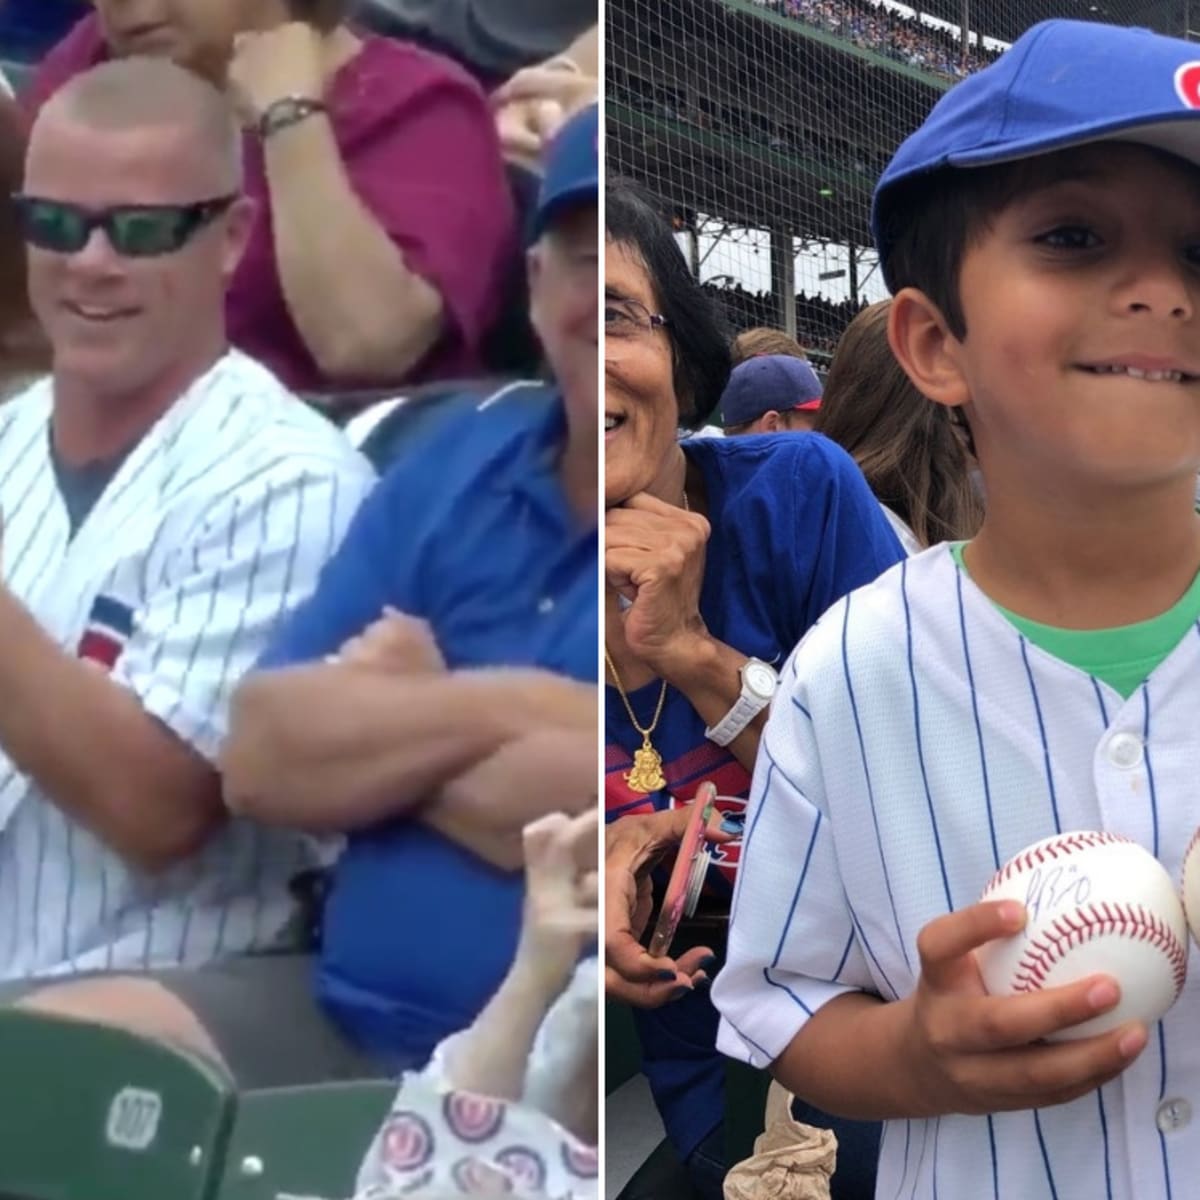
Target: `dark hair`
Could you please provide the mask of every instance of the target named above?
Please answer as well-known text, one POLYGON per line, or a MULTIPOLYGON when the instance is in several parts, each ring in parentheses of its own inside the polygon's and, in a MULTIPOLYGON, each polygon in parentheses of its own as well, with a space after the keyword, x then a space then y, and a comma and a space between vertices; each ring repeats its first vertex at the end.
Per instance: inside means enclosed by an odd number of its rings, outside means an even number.
POLYGON ((732 346, 733 362, 735 366, 751 358, 763 355, 782 355, 803 359, 808 358, 801 344, 785 332, 768 327, 754 327, 742 331, 735 337, 732 346))
POLYGON ((814 429, 840 444, 855 459, 877 498, 906 522, 922 545, 973 537, 982 521, 983 508, 970 479, 970 463, 963 434, 956 426, 953 410, 929 400, 915 388, 892 353, 886 334, 891 301, 886 300, 862 310, 845 329, 833 357, 814 429))
POLYGON ((347 18, 348 0, 287 0, 287 7, 293 20, 305 22, 324 32, 329 32, 347 18))
POLYGON ((679 408, 679 426, 691 429, 698 428, 717 406, 730 374, 731 359, 728 335, 721 314, 690 272, 660 202, 642 186, 626 178, 610 177, 605 184, 605 216, 608 241, 627 246, 636 252, 647 271, 659 311, 666 319, 665 329, 672 348, 674 388, 679 408))

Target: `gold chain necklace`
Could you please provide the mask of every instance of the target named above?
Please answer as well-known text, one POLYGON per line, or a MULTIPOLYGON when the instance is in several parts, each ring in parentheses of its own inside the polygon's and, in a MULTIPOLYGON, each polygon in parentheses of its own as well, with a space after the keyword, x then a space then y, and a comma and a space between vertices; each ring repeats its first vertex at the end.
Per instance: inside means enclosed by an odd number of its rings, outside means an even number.
MULTIPOLYGON (((623 776, 630 790, 644 794, 654 792, 666 788, 666 781, 662 771, 662 757, 653 746, 650 739, 658 724, 664 707, 667 690, 667 681, 663 679, 653 718, 647 727, 640 726, 608 648, 605 643, 605 660, 631 723, 643 739, 641 747, 634 752, 632 769, 623 776)), ((685 511, 691 511, 685 491, 683 495, 683 507, 685 511)))
POLYGON ((651 743, 650 736, 656 728, 663 710, 668 685, 663 679, 654 715, 649 725, 644 727, 639 724, 617 670, 606 644, 605 649, 605 660, 634 729, 643 737, 642 746, 634 753, 632 769, 623 776, 631 790, 640 793, 648 793, 660 790, 667 785, 662 772, 662 757, 651 743))

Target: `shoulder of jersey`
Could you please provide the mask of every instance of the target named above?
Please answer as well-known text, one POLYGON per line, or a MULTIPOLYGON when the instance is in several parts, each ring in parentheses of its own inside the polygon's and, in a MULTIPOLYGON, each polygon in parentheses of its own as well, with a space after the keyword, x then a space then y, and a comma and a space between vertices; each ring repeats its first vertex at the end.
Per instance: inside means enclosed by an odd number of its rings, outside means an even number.
POLYGON ((806 667, 816 661, 826 664, 842 661, 844 636, 875 641, 881 644, 895 644, 895 639, 904 635, 905 616, 902 589, 902 570, 906 589, 922 585, 932 572, 938 570, 937 555, 946 553, 944 546, 935 548, 893 565, 872 581, 861 586, 838 600, 818 619, 805 636, 798 654, 806 667))

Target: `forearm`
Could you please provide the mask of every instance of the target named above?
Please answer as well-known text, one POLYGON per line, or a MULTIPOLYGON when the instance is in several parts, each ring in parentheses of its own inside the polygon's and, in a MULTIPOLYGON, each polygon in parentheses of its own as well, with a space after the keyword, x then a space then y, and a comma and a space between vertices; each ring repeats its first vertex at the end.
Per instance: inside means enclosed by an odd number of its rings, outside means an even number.
MULTIPOLYGON (((663 678, 685 695, 708 727, 714 727, 736 703, 741 689, 740 670, 748 656, 706 634, 692 637, 661 663, 654 664, 663 678)), ((753 771, 761 735, 767 717, 765 708, 727 748, 748 771, 753 771)))
POLYGON ((149 871, 163 868, 198 850, 222 818, 216 772, 201 757, 145 711, 136 696, 95 665, 66 654, 7 590, 0 587, 0 696, 0 743, 15 766, 34 780, 51 801, 132 864, 149 871))
POLYGON ((865 993, 848 993, 822 1005, 773 1064, 770 1071, 785 1088, 827 1112, 853 1119, 876 1120, 934 1115, 908 1051, 908 1001, 885 1002, 865 993))
POLYGON ((354 830, 403 813, 437 795, 446 783, 469 772, 508 742, 547 723, 555 711, 577 721, 588 708, 588 688, 532 671, 461 671, 441 675, 399 676, 336 664, 321 664, 258 674, 247 680, 235 695, 230 736, 222 758, 230 807, 264 822, 325 832, 354 830))
POLYGON ((573 41, 559 57, 567 59, 577 67, 582 74, 596 78, 599 73, 599 26, 593 25, 573 41))
POLYGON ((521 830, 529 823, 554 811, 576 815, 597 804, 598 734, 598 712, 580 728, 548 727, 517 737, 459 777, 449 781, 431 803, 422 810, 421 820, 503 870, 519 870, 523 864, 521 830))
POLYGON ((401 377, 434 345, 442 329, 443 308, 440 296, 431 285, 408 269, 400 250, 354 192, 328 119, 318 115, 275 133, 264 145, 278 274, 289 311, 309 351, 325 373, 334 378, 401 377))
POLYGON ((470 1028, 456 1036, 446 1049, 445 1066, 447 1080, 456 1088, 502 1099, 519 1100, 524 1092, 528 1063, 538 1030, 549 1008, 566 983, 566 979, 548 979, 519 953, 511 969, 495 995, 470 1028))

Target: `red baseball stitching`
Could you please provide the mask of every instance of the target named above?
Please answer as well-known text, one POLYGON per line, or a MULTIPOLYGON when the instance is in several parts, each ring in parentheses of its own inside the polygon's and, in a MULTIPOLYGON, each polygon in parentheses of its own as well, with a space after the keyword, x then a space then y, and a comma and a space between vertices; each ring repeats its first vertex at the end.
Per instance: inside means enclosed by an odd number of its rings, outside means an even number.
POLYGON ((1011 859, 996 872, 985 887, 984 894, 1009 879, 1019 871, 1031 869, 1057 860, 1079 850, 1115 844, 1132 843, 1132 839, 1126 836, 1104 832, 1082 832, 1064 835, 1042 845, 1024 851, 1011 859))
POLYGON ((1171 965, 1177 998, 1182 989, 1186 976, 1186 951, 1167 923, 1141 906, 1102 903, 1083 906, 1058 918, 1036 939, 1031 940, 1015 971, 1012 990, 1019 993, 1040 990, 1051 969, 1071 949, 1102 935, 1115 934, 1151 944, 1165 953, 1171 965))

